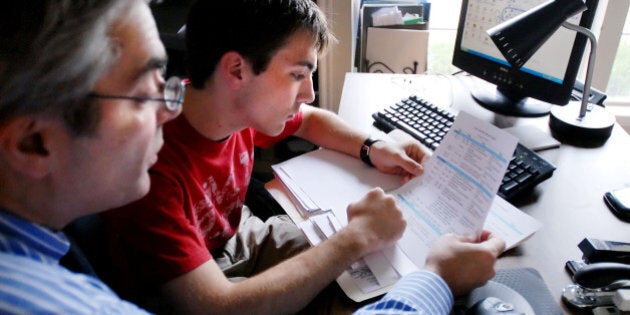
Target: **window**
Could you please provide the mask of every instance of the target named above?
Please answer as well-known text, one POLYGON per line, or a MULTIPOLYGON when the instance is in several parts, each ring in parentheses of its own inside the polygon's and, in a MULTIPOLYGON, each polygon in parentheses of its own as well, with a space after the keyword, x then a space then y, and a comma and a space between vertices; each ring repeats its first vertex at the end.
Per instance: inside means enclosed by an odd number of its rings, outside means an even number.
POLYGON ((459 22, 459 18, 461 5, 461 0, 438 0, 436 1, 431 1, 431 6, 429 26, 430 32, 429 38, 428 69, 428 73, 451 74, 459 70, 452 65, 452 59, 457 27, 459 22))
POLYGON ((627 75, 630 73, 630 10, 626 17, 617 52, 614 63, 613 64, 607 89, 607 93, 612 100, 623 101, 625 98, 625 102, 630 104, 630 76, 627 75))

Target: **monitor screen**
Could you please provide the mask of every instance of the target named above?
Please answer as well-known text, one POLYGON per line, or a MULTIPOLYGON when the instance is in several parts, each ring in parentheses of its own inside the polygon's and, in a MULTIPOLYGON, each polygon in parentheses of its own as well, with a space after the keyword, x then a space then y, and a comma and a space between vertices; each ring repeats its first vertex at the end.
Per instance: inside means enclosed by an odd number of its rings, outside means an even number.
MULTIPOLYGON (((487 84, 477 84, 473 86, 471 92, 475 100, 481 105, 500 114, 512 116, 544 116, 548 113, 552 104, 564 105, 568 103, 579 68, 587 39, 574 31, 561 27, 548 40, 533 56, 530 60, 520 68, 511 67, 486 33, 488 29, 549 0, 462 0, 462 5, 453 58, 453 65, 470 74, 493 84, 496 88, 487 84)), ((567 20, 567 22, 591 28, 598 0, 586 0, 588 10, 567 20)))

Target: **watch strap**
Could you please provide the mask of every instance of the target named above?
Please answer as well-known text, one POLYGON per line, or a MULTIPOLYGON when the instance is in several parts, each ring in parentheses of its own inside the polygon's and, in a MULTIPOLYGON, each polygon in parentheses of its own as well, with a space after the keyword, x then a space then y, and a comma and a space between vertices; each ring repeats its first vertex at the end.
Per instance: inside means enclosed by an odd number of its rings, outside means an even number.
POLYGON ((375 167, 374 166, 370 159, 370 152, 372 144, 381 140, 377 139, 367 138, 362 145, 360 151, 360 157, 362 161, 366 164, 371 167, 375 167))

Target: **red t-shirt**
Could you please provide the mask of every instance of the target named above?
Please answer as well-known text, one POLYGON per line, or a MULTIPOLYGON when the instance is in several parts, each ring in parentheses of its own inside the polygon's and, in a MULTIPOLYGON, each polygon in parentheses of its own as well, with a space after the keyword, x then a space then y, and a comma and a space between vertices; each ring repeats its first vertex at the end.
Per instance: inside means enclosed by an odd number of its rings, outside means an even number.
POLYGON ((268 147, 294 133, 301 126, 302 116, 301 112, 287 123, 281 135, 274 137, 267 136, 250 129, 243 130, 220 142, 209 140, 198 133, 182 115, 164 126, 164 145, 159 154, 159 160, 150 170, 151 184, 150 192, 143 199, 118 209, 110 210, 103 214, 108 232, 115 270, 114 286, 123 293, 137 291, 140 285, 159 285, 190 271, 212 258, 210 251, 225 244, 228 239, 234 235, 238 227, 247 189, 253 168, 254 146, 268 147))

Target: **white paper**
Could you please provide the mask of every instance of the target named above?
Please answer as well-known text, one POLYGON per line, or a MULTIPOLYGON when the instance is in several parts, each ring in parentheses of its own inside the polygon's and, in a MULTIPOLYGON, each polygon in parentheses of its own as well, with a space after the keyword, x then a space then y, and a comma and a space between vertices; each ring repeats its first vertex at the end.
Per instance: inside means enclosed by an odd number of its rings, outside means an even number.
POLYGON ((369 167, 356 158, 330 150, 320 149, 272 166, 275 174, 282 182, 290 174, 292 185, 297 185, 316 204, 318 209, 332 210, 340 224, 344 227, 347 223, 346 209, 349 203, 359 200, 372 188, 379 187, 386 191, 399 187, 402 180, 400 176, 384 174, 373 168, 369 167))
POLYGON ((395 196, 407 222, 407 228, 398 244, 418 267, 423 267, 426 256, 426 250, 441 234, 450 233, 471 236, 477 238, 480 234, 498 188, 517 144, 517 138, 462 111, 457 117, 451 129, 426 165, 424 175, 415 178, 407 184, 391 192, 395 196), (423 244, 427 247, 418 250, 419 244, 423 244))
POLYGON ((497 196, 494 200, 492 207, 487 217, 484 225, 484 229, 491 231, 501 237, 506 242, 506 250, 512 249, 519 244, 533 235, 533 233, 541 228, 542 224, 532 217, 519 210, 502 198, 497 196))

